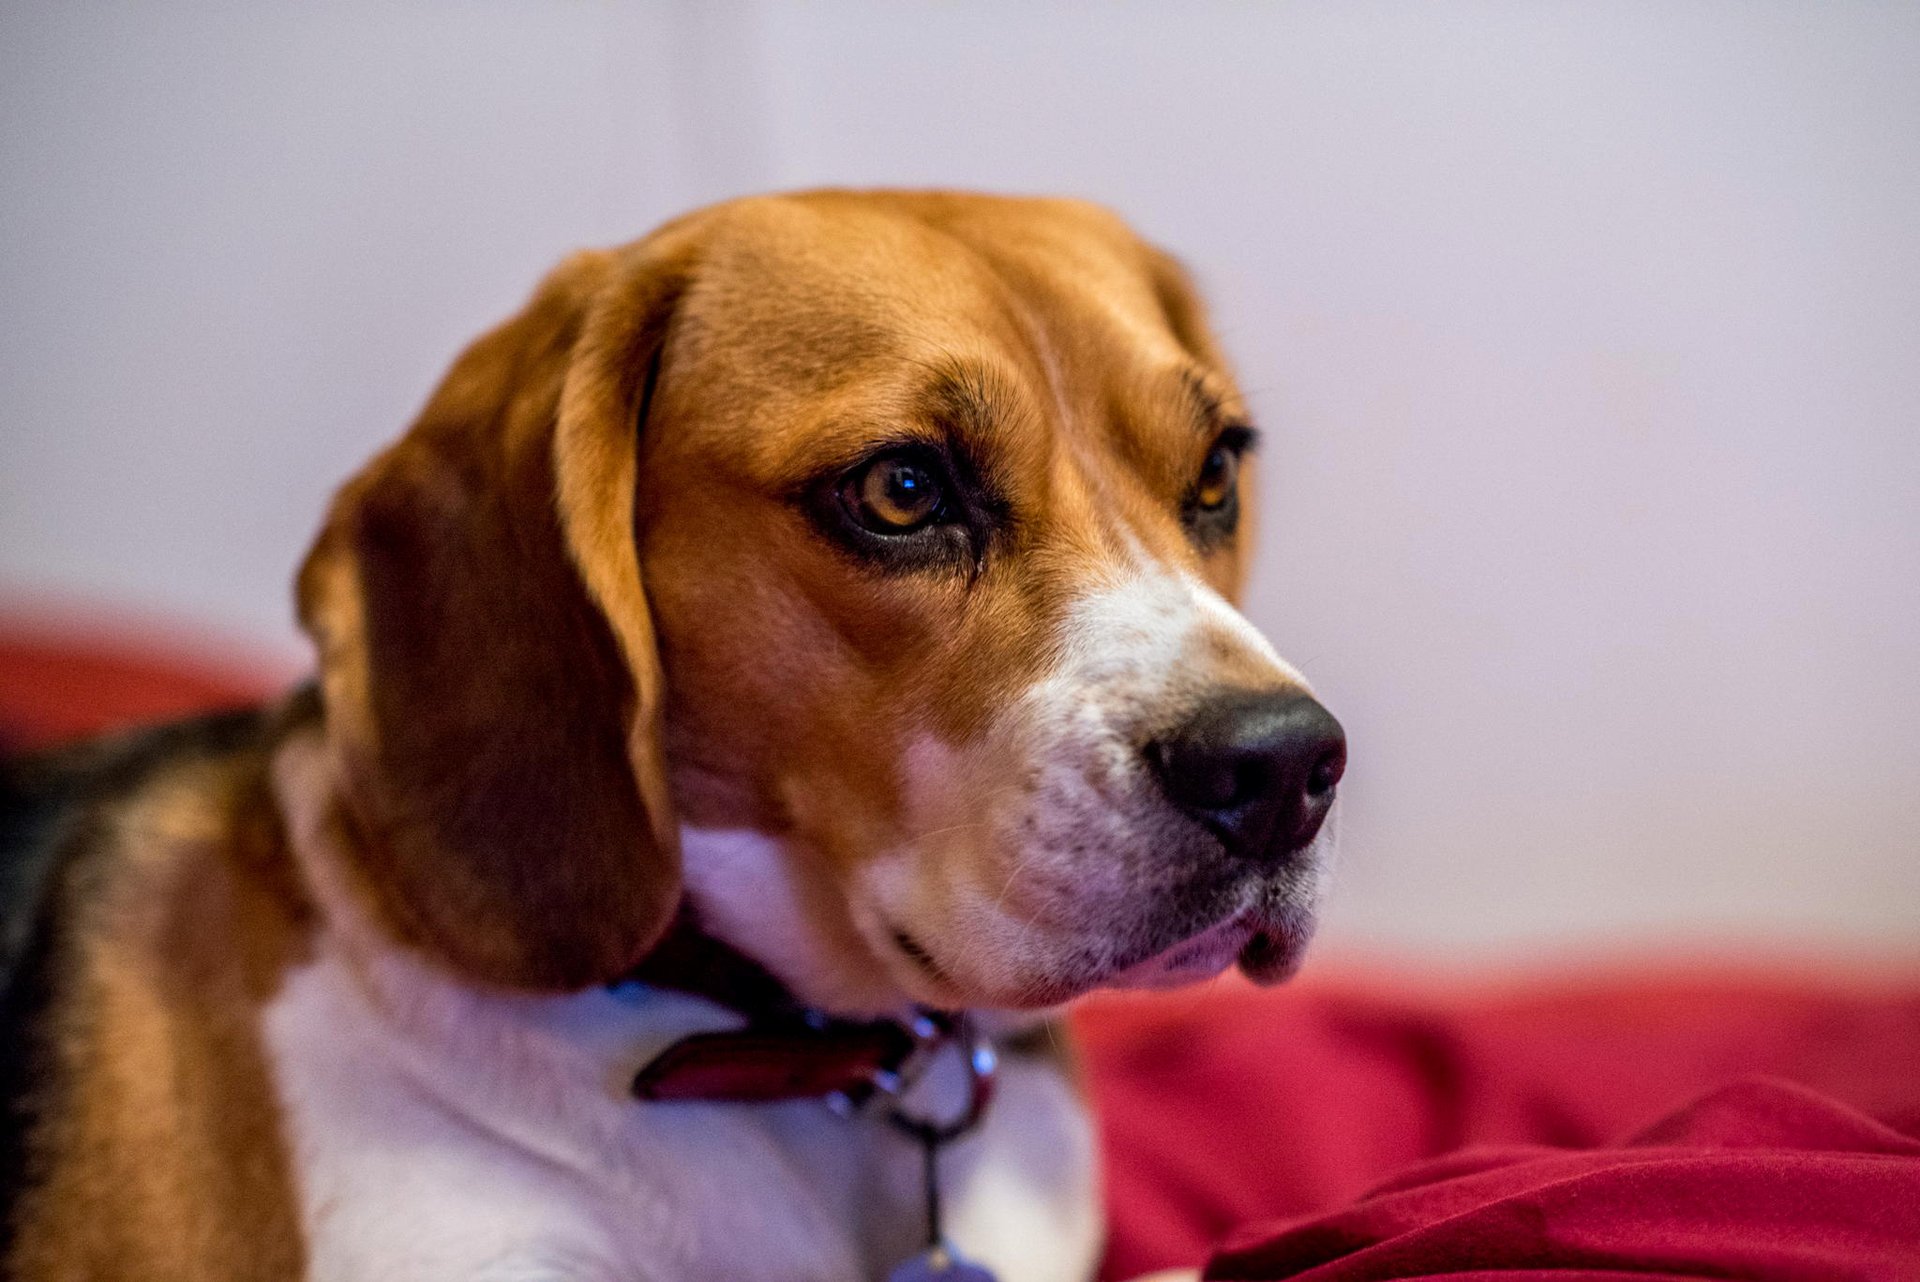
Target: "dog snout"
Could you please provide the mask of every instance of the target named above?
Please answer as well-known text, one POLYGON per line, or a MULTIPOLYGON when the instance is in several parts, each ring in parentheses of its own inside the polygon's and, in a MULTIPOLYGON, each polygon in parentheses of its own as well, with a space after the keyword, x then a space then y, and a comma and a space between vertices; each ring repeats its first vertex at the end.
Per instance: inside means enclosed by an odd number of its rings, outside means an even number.
POLYGON ((1341 725, 1314 697, 1295 691, 1241 692, 1212 698, 1181 725, 1147 745, 1147 757, 1169 801, 1213 832, 1235 859, 1277 861, 1311 843, 1327 817, 1346 762, 1346 741, 1341 725))

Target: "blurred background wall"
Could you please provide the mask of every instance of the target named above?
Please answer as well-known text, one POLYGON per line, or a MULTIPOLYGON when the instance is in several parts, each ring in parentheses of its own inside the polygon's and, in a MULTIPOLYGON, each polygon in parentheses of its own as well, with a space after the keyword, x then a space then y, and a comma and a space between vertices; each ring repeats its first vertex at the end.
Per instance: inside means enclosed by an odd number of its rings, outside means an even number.
POLYGON ((626 239, 683 208, 751 190, 818 184, 930 184, 1079 194, 1112 204, 1197 270, 1269 438, 1253 617, 1314 679, 1355 742, 1331 941, 1441 960, 1644 943, 1914 951, 1920 928, 1920 6, 1891 4, 845 3, 100 4, 9 0, 0 11, 0 603, 93 602, 197 628, 301 666, 286 584, 332 486, 404 425, 461 343, 511 309, 565 249, 626 239))

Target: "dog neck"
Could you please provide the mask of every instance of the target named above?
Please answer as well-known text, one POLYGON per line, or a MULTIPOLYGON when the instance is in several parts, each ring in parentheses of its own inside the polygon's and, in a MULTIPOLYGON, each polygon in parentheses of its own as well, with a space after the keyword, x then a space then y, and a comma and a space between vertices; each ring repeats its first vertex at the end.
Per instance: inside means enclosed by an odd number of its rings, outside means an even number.
POLYGON ((797 1009, 803 1004, 781 980, 752 958, 704 930, 690 905, 685 904, 665 934, 624 980, 699 996, 753 1019, 763 1019, 797 1009))
POLYGON ((831 880, 802 876, 801 867, 811 854, 790 848, 785 841, 753 830, 683 826, 680 833, 686 894, 704 932, 746 956, 777 978, 803 1005, 848 1019, 910 1018, 916 1001, 849 915, 846 902, 831 890, 831 880))

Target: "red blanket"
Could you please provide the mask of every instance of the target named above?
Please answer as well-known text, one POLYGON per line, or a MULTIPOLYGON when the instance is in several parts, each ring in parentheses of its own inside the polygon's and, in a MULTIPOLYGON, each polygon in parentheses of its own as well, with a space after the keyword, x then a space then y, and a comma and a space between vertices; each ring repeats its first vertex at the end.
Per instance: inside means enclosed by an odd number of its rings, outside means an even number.
POLYGON ((1920 1143, 1805 1088, 1774 1080, 1751 1080, 1716 1091, 1614 1147, 1582 1151, 1537 1146, 1469 1149, 1405 1172, 1341 1211, 1287 1225, 1244 1228, 1212 1260, 1205 1277, 1253 1282, 1371 1282, 1388 1279, 1678 1279, 1745 1278, 1808 1282, 1920 1277, 1920 1143))
POLYGON ((1432 1276, 1480 1266, 1588 1268, 1558 1277, 1613 1276, 1629 1261, 1726 1277, 1920 1277, 1920 1257, 1890 1273, 1872 1243, 1919 1242, 1920 1166, 1903 1134, 1920 1134, 1920 984, 1792 977, 1790 972, 1710 972, 1677 964, 1575 984, 1539 980, 1498 993, 1446 990, 1379 977, 1363 985, 1311 979, 1270 993, 1224 983, 1205 993, 1092 1001, 1076 1017, 1106 1138, 1112 1240, 1106 1278, 1201 1262, 1222 1239, 1240 1244, 1217 1261, 1221 1277, 1281 1277, 1311 1265, 1310 1279, 1432 1276), (1892 1199, 1909 1215, 1835 1227, 1826 1247, 1841 1258, 1860 1246, 1852 1273, 1789 1265, 1768 1271, 1746 1268, 1730 1240, 1716 1272, 1685 1252, 1717 1233, 1752 1237, 1739 1217, 1776 1219, 1775 1237, 1817 1237, 1821 1215, 1883 1210, 1892 1199), (1642 1128, 1691 1099, 1757 1073, 1794 1081, 1843 1103, 1822 1104, 1783 1085, 1717 1094, 1652 1131, 1642 1128), (1544 1233, 1571 1254, 1532 1256, 1544 1233), (1649 1253, 1658 1233, 1672 1233, 1676 1255, 1649 1253), (1548 1266, 1559 1258, 1614 1262, 1548 1266), (1609 1233, 1618 1251, 1596 1254, 1609 1233))

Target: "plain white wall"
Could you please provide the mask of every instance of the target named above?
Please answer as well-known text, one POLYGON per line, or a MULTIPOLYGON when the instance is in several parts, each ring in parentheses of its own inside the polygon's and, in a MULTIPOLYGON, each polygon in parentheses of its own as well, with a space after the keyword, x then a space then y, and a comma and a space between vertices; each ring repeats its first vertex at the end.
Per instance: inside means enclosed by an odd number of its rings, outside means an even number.
POLYGON ((676 210, 742 191, 829 182, 937 184, 1076 193, 1109 202, 1195 266, 1267 432, 1262 553, 1249 613, 1314 678, 1354 739, 1332 940, 1441 958, 1658 939, 1911 950, 1920 940, 1920 68, 1920 8, 1856 4, 855 4, 100 5, 51 1, 0 11, 0 588, 161 611, 298 660, 285 583, 331 487, 406 421, 460 343, 507 312, 565 249, 628 238, 676 210))

